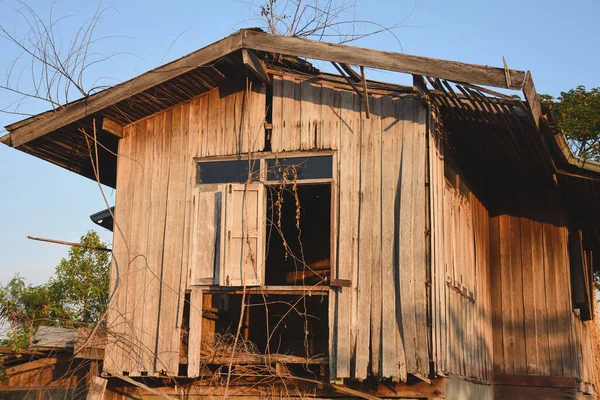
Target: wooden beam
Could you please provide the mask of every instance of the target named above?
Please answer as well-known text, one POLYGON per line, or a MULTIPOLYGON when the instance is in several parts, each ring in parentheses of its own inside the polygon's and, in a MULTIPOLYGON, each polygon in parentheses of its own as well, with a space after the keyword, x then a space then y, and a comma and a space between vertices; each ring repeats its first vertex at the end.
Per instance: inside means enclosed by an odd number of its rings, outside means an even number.
POLYGON ((109 118, 104 118, 102 122, 102 129, 112 134, 118 138, 121 139, 123 138, 123 126, 120 124, 109 118))
POLYGON ((6 368, 5 373, 7 375, 13 375, 19 373, 30 371, 35 369, 51 367, 60 363, 68 362, 68 358, 44 358, 22 364, 12 367, 6 368))
POLYGON ((523 93, 529 106, 535 123, 538 128, 540 127, 540 119, 542 115, 540 98, 537 94, 532 78, 530 71, 527 71, 523 87, 523 93))
POLYGON ((242 53, 243 63, 257 78, 267 85, 271 85, 271 80, 268 74, 267 74, 265 65, 252 50, 242 49, 242 53))
POLYGON ((62 241, 53 239, 33 237, 31 236, 26 236, 27 238, 31 240, 40 241, 58 244, 89 249, 96 250, 106 251, 108 252, 112 251, 111 249, 104 247, 88 246, 80 243, 74 242, 62 241))
POLYGON ((366 80, 364 69, 364 66, 361 65, 360 68, 364 93, 363 95, 365 102, 365 114, 367 119, 371 118, 370 117, 370 112, 369 99, 366 80))
POLYGON ((127 376, 121 375, 111 375, 118 378, 132 385, 136 386, 153 394, 160 397, 170 400, 177 400, 177 399, 164 393, 163 393, 140 382, 136 381, 131 378, 127 376))
POLYGON ((362 97, 363 93, 350 78, 350 77, 345 74, 343 69, 335 62, 331 62, 332 65, 337 69, 340 74, 346 81, 355 91, 358 95, 362 97))
POLYGON ((355 71, 347 64, 343 63, 340 64, 340 65, 347 74, 353 79, 357 81, 359 81, 361 80, 361 76, 355 71))
MULTIPOLYGON (((506 88, 506 77, 504 68, 500 68, 410 55, 395 53, 337 44, 332 44, 321 42, 244 30, 242 37, 242 44, 243 48, 279 53, 288 55, 356 65, 392 71, 431 76, 456 81, 506 88)), ((517 70, 508 70, 511 81, 510 89, 521 90, 526 72, 517 70)))
POLYGON ((239 32, 232 35, 170 63, 145 73, 137 77, 84 99, 69 104, 54 112, 49 113, 46 117, 35 119, 30 123, 13 129, 15 124, 5 127, 11 133, 12 147, 17 147, 101 110, 112 105, 192 70, 198 67, 215 61, 241 48, 241 36, 243 32, 239 32))

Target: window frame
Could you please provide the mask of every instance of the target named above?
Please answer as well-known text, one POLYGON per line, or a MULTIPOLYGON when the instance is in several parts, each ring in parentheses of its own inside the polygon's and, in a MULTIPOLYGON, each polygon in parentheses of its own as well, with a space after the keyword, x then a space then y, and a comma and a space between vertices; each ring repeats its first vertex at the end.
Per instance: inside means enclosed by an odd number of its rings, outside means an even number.
MULTIPOLYGON (((261 183, 265 186, 281 185, 281 180, 267 180, 267 160, 279 158, 305 158, 331 156, 331 178, 298 179, 295 183, 299 185, 310 184, 329 184, 331 192, 330 205, 330 266, 330 277, 336 276, 336 269, 337 255, 336 250, 337 232, 335 228, 337 216, 337 188, 336 179, 338 175, 337 160, 337 150, 313 150, 309 151, 295 151, 275 153, 271 152, 258 152, 249 154, 197 157, 192 158, 197 169, 195 173, 199 174, 199 162, 219 162, 248 160, 249 155, 254 160, 259 160, 259 179, 250 182, 261 183)), ((252 286, 256 290, 266 292, 298 294, 318 292, 328 292, 336 288, 332 286, 305 287, 293 286, 264 286, 266 269, 266 264, 262 269, 261 281, 259 286, 252 286)), ((224 286, 219 283, 220 277, 216 276, 212 284, 195 284, 188 281, 187 290, 195 290, 199 289, 218 292, 233 292, 240 289, 236 286, 224 286)), ((196 175, 194 187, 204 190, 215 190, 220 187, 228 185, 228 183, 203 183, 199 181, 199 175, 196 175)), ((189 274, 194 274, 191 270, 192 266, 188 266, 189 274)), ((266 202, 266 195, 264 201, 266 202)))

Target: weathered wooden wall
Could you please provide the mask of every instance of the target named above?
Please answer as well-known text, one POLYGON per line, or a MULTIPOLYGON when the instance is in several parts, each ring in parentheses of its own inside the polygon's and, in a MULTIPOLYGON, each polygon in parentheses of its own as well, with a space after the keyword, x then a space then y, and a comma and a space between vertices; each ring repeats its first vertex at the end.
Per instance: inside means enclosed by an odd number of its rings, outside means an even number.
POLYGON ((432 303, 433 355, 436 371, 486 381, 492 381, 492 331, 490 290, 491 286, 490 265, 489 220, 487 208, 472 193, 468 202, 449 186, 444 177, 444 166, 443 141, 430 129, 430 177, 431 227, 432 303))
MULTIPOLYGON (((583 323, 573 309, 571 293, 568 247, 568 232, 561 208, 552 192, 548 191, 546 200, 539 201, 525 197, 519 198, 527 203, 519 212, 510 210, 490 218, 490 233, 493 282, 492 288, 494 339, 494 370, 496 374, 577 377, 586 383, 595 384, 597 379, 594 364, 594 350, 591 343, 589 330, 596 321, 583 323)), ((518 204, 519 199, 512 199, 513 204, 518 204)))
POLYGON ((265 88, 260 86, 248 91, 243 83, 224 92, 218 88, 192 100, 125 127, 124 136, 119 145, 115 225, 113 247, 114 260, 111 272, 111 291, 115 297, 108 315, 109 336, 104 367, 107 372, 121 374, 126 371, 133 376, 145 373, 151 376, 163 373, 170 375, 178 375, 183 299, 186 286, 189 231, 192 190, 196 180, 196 166, 193 157, 244 153, 262 150, 264 146, 265 88))
POLYGON ((332 377, 364 379, 370 366, 373 375, 405 381, 407 372, 427 377, 429 370, 426 281, 427 277, 426 240, 426 110, 422 102, 409 97, 370 96, 370 119, 365 118, 363 99, 354 92, 339 91, 318 83, 277 76, 274 82, 272 148, 274 152, 293 150, 337 149, 337 209, 336 278, 352 280, 352 287, 338 289, 334 296, 330 296, 330 314, 332 342, 330 365, 332 377))

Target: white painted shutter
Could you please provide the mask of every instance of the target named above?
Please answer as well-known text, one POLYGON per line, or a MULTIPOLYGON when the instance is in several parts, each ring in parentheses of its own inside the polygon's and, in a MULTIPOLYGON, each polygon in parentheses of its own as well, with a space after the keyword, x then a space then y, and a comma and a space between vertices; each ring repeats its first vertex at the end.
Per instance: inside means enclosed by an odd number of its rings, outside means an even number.
POLYGON ((265 256, 265 189, 262 183, 241 184, 237 183, 226 184, 225 203, 225 217, 224 254, 220 284, 224 286, 244 286, 260 286, 262 281, 265 256))
POLYGON ((189 285, 210 285, 218 283, 216 279, 219 273, 222 256, 221 244, 223 240, 222 224, 223 218, 222 201, 225 185, 220 185, 214 190, 207 190, 203 187, 195 187, 192 204, 190 240, 190 263, 189 267, 190 275, 189 285))

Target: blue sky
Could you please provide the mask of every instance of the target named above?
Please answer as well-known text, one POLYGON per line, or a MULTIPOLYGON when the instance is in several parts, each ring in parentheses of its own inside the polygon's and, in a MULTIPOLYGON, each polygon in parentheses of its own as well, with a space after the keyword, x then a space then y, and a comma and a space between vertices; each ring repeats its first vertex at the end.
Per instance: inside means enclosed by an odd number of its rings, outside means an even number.
MULTIPOLYGON (((539 93, 556 94, 582 84, 589 88, 600 86, 600 2, 593 0, 566 1, 518 0, 493 1, 401 0, 357 0, 356 18, 390 25, 409 16, 398 33, 402 47, 388 34, 364 39, 357 45, 431 57, 497 66, 502 66, 503 55, 511 68, 531 70, 539 93)), ((92 181, 5 146, 0 146, 0 281, 3 285, 17 272, 34 284, 42 283, 51 275, 60 258, 66 256, 68 247, 26 240, 27 235, 75 241, 88 230, 96 228, 89 219, 90 214, 105 208, 98 186, 92 181)), ((97 50, 106 54, 125 53, 93 72, 89 81, 102 77, 111 77, 105 83, 117 83, 209 44, 243 27, 257 26, 243 0, 205 1, 166 1, 122 2, 107 0, 102 3, 107 10, 97 32, 97 37, 116 36, 97 43, 97 50)), ((93 1, 57 0, 54 13, 58 16, 71 15, 58 26, 65 41, 79 23, 93 13, 97 3, 93 1)), ((25 34, 23 21, 14 10, 20 6, 14 1, 0 0, 0 24, 12 33, 25 34)), ((12 45, 0 39, 0 82, 11 61, 20 54, 12 45)), ((402 83, 411 83, 410 77, 389 73, 368 71, 371 78, 402 83)), ((46 0, 26 2, 41 15, 48 15, 50 1, 46 0)), ((23 105, 22 110, 31 113, 43 112, 47 106, 31 102, 23 105)), ((0 109, 13 101, 14 97, 0 90, 0 109)), ((0 127, 22 118, 0 113, 0 127)), ((99 234, 109 243, 112 238, 111 233, 98 227, 99 234)), ((110 202, 114 201, 114 191, 105 187, 110 202)))

